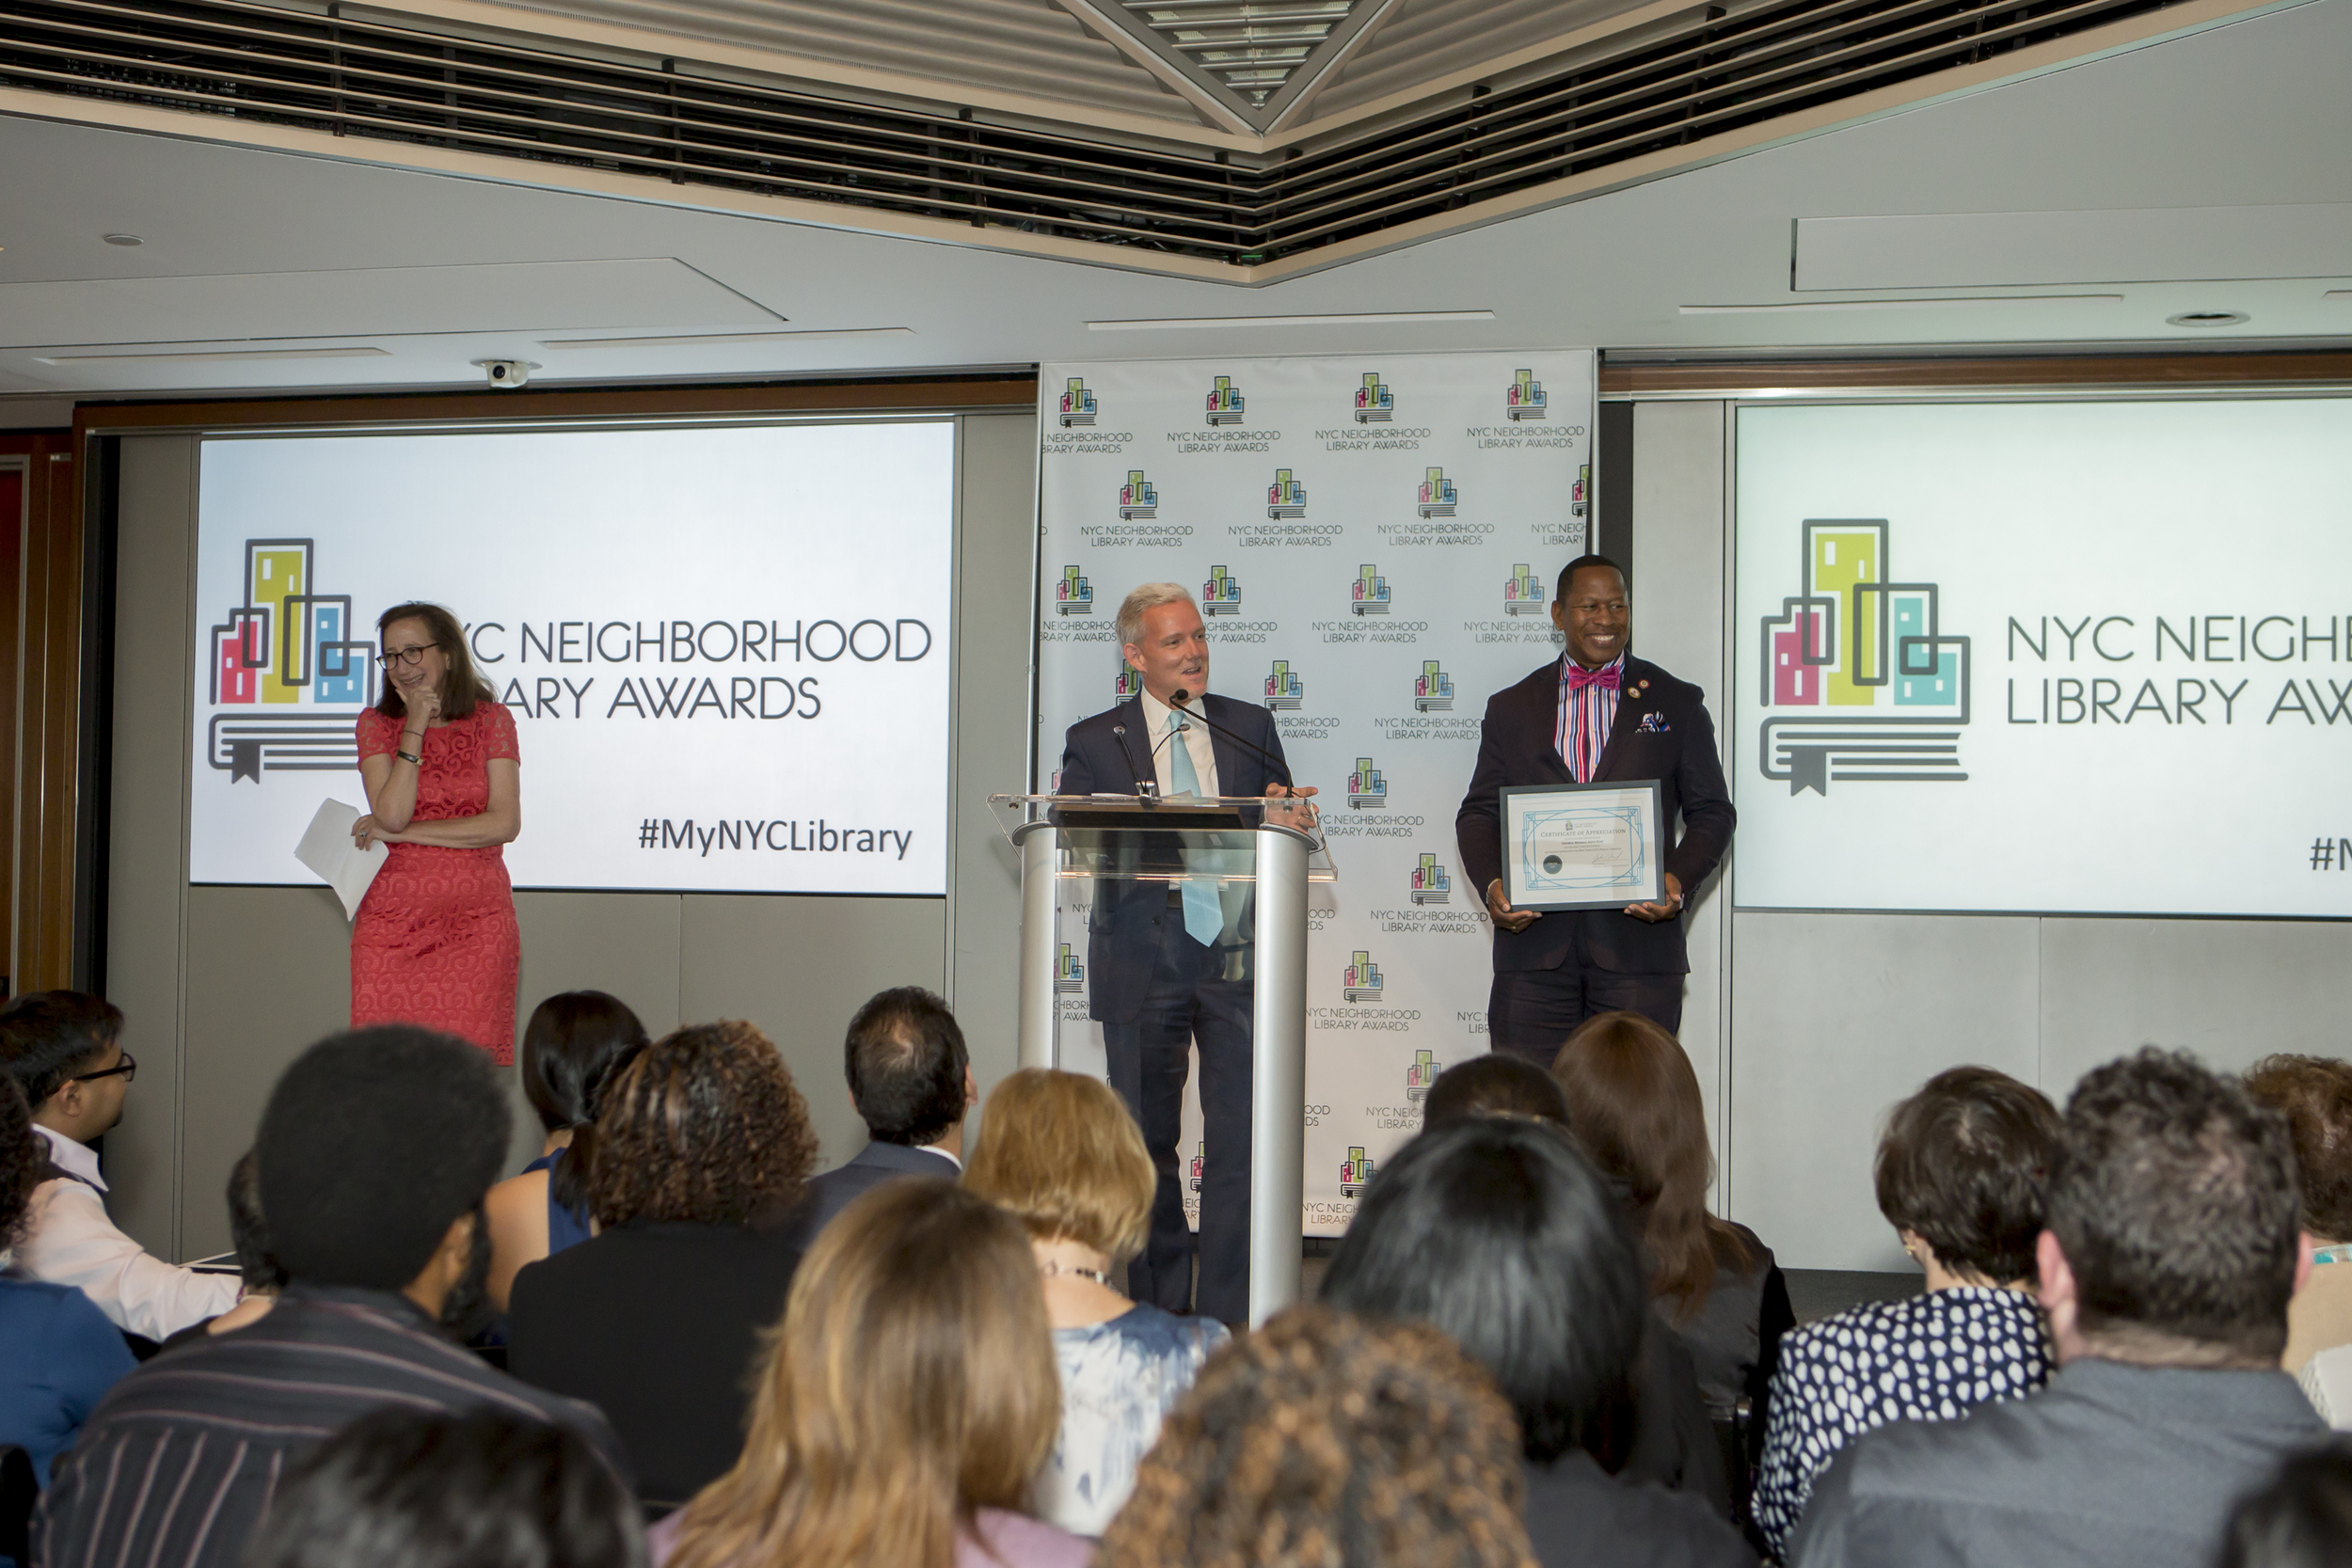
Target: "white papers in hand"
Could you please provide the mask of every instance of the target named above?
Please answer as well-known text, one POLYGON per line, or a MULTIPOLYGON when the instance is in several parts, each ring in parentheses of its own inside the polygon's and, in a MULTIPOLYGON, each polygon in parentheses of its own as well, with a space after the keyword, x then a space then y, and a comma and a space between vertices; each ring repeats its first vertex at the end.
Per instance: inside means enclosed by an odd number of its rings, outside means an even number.
POLYGON ((349 918, 354 918, 363 897, 389 854, 388 847, 376 840, 363 851, 355 845, 352 830, 361 814, 358 809, 331 798, 324 801, 296 847, 295 857, 337 892, 349 918))

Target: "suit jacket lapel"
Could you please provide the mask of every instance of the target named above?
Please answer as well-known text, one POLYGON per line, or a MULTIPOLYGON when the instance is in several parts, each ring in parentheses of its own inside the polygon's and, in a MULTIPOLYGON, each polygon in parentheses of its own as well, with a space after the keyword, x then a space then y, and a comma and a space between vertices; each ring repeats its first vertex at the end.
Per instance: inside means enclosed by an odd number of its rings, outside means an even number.
MULTIPOLYGON (((1241 759, 1245 754, 1218 730, 1209 729, 1209 736, 1216 776, 1216 789, 1221 796, 1231 797, 1240 793, 1238 786, 1242 775, 1238 770, 1241 759)), ((1229 710, 1232 705, 1219 698, 1204 694, 1200 706, 1205 715, 1213 703, 1229 710)), ((1227 729, 1233 728, 1227 710, 1209 715, 1227 729)))
POLYGON ((1553 743, 1559 721, 1559 667, 1556 661, 1547 672, 1539 672, 1531 681, 1531 706, 1526 732, 1534 737, 1533 748, 1539 769, 1549 775, 1549 783, 1573 783, 1571 771, 1553 743))
POLYGON ((1148 766, 1153 738, 1148 733, 1142 698, 1139 694, 1128 699, 1112 711, 1113 726, 1123 726, 1127 733, 1123 741, 1114 735, 1113 739, 1119 745, 1125 768, 1136 777, 1134 793, 1144 794, 1146 781, 1156 777, 1156 770, 1148 766), (1139 766, 1147 769, 1139 773, 1136 771, 1139 766))
POLYGON ((1635 731, 1645 701, 1634 690, 1640 672, 1647 669, 1629 656, 1622 668, 1619 699, 1610 734, 1595 770, 1593 782, 1601 782, 1612 778, 1613 764, 1622 759, 1624 738, 1635 731))

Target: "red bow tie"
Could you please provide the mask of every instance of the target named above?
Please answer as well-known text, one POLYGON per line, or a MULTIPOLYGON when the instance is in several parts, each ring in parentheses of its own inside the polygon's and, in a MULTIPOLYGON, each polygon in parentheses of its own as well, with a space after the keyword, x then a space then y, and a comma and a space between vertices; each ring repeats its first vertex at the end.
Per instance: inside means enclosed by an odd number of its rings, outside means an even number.
POLYGON ((1567 685, 1569 691, 1576 692, 1596 685, 1613 690, 1620 690, 1622 666, 1614 664, 1599 670, 1590 670, 1572 662, 1567 673, 1567 685))

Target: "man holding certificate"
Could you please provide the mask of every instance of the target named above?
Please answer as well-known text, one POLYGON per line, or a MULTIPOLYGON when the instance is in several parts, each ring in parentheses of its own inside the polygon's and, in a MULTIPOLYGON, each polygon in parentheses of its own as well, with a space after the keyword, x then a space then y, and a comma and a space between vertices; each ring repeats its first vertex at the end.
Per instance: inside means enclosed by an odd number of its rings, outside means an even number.
POLYGON ((1476 768, 1455 822, 1461 864, 1495 923, 1489 1044, 1549 1067, 1562 1041, 1586 1018, 1614 1009, 1640 1012, 1672 1031, 1678 1027, 1687 958, 1681 920, 1687 896, 1720 863, 1736 820, 1701 689, 1629 653, 1629 613, 1624 572, 1606 557, 1587 554, 1562 570, 1550 613, 1566 641, 1565 655, 1488 700, 1476 768))

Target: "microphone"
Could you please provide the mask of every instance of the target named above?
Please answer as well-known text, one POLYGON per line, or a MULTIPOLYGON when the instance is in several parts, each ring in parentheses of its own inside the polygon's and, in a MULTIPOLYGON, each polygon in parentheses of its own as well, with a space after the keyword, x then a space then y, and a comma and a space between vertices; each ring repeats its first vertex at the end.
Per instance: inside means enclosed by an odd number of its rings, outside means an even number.
POLYGON ((1195 710, 1184 706, 1191 695, 1185 689, 1179 687, 1171 694, 1169 704, 1170 707, 1199 721, 1213 732, 1221 735, 1250 751, 1281 771, 1280 783, 1287 788, 1295 787, 1285 759, 1209 719, 1204 710, 1195 710))
MULTIPOLYGON (((1157 800, 1158 785, 1152 766, 1137 770, 1136 792, 1139 798, 1148 801, 1157 800)), ((1127 746, 1127 727, 1122 724, 1114 724, 1111 731, 1120 745, 1122 752, 1132 763, 1132 754, 1127 746)))

